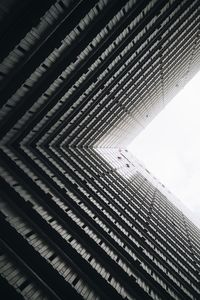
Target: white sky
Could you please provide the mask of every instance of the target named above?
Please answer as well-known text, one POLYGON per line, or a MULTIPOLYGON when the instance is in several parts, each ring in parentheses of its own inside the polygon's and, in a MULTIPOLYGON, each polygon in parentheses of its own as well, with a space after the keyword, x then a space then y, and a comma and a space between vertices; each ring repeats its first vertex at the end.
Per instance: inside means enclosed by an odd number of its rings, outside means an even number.
POLYGON ((185 206, 189 208, 198 219, 200 219, 200 71, 178 94, 166 107, 134 140, 128 147, 129 151, 145 164, 147 169, 154 175, 176 196, 183 202, 185 206))

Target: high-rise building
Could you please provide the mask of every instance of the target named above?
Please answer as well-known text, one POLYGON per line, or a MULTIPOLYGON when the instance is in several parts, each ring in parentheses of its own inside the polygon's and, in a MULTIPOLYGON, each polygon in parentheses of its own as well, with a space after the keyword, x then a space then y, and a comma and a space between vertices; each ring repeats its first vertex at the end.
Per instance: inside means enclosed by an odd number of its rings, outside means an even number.
POLYGON ((89 0, 81 1, 61 0, 55 1, 13 0, 0 2, 0 37, 1 41, 0 60, 1 119, 0 166, 1 195, 0 232, 1 243, 0 260, 0 275, 1 293, 8 299, 135 299, 139 300, 150 299, 200 299, 200 231, 169 199, 169 191, 140 164, 132 159, 126 149, 129 142, 152 120, 199 69, 200 63, 199 22, 200 0, 165 0, 140 1, 136 0, 89 0))

